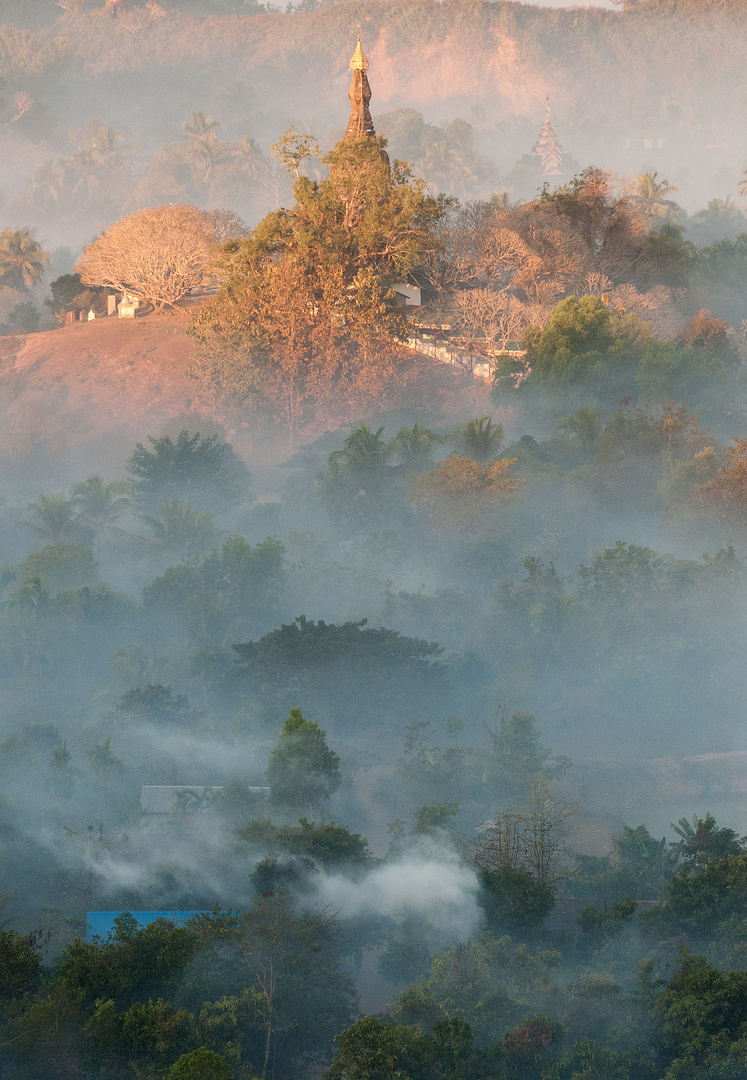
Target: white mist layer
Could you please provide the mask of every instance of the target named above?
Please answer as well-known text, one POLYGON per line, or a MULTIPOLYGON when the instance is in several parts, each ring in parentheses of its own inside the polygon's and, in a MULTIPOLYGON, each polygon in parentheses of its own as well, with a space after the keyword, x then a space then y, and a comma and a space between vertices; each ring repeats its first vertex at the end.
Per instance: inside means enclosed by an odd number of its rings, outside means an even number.
POLYGON ((341 875, 324 875, 318 884, 316 897, 319 903, 330 906, 341 920, 368 915, 379 915, 391 917, 420 916, 440 931, 445 939, 467 939, 480 929, 481 914, 477 901, 478 883, 474 871, 460 864, 455 855, 441 852, 437 855, 428 853, 406 856, 402 860, 377 868, 356 882, 341 875))

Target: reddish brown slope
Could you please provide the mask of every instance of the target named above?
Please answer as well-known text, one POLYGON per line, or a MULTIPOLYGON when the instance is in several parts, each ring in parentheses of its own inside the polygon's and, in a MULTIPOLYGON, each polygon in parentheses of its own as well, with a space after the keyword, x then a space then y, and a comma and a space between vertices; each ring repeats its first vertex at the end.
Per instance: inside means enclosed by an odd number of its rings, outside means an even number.
MULTIPOLYGON (((171 314, 150 314, 134 320, 100 319, 43 333, 0 338, 0 462, 27 457, 43 462, 45 467, 59 466, 76 476, 87 471, 120 471, 134 444, 160 432, 165 421, 188 412, 199 412, 194 400, 196 384, 185 375, 192 361, 193 342, 185 333, 189 315, 182 311, 171 314)), ((487 385, 458 370, 414 354, 403 372, 403 382, 381 404, 381 408, 409 408, 435 415, 448 425, 469 416, 492 412, 487 385)), ((266 430, 256 444, 254 425, 216 416, 223 422, 237 451, 246 457, 260 455, 273 460, 284 460, 288 451, 286 432, 280 427, 274 440, 266 430)), ((357 423, 362 418, 343 409, 333 422, 333 427, 357 423)), ((300 440, 309 441, 324 431, 326 424, 310 425, 300 440)))
POLYGON ((2 448, 9 449, 9 442, 21 438, 23 442, 53 432, 74 457, 92 459, 103 450, 125 449, 159 429, 164 420, 190 409, 195 385, 184 375, 192 360, 192 340, 185 335, 186 315, 180 314, 152 315, 134 320, 100 319, 44 333, 0 338, 0 415, 3 421, 2 448))

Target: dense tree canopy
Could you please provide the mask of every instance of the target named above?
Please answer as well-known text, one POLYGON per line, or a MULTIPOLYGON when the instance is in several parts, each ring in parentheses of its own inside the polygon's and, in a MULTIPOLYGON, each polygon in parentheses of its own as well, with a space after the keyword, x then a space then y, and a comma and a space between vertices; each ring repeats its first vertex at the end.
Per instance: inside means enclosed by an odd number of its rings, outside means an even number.
POLYGON ((355 403, 373 400, 396 373, 402 358, 397 347, 405 328, 390 286, 407 276, 425 252, 436 245, 433 229, 443 208, 399 161, 390 166, 379 140, 342 141, 324 159, 329 174, 318 182, 302 176, 296 181, 294 207, 272 212, 258 225, 248 240, 226 246, 222 263, 229 280, 214 302, 195 318, 191 330, 196 342, 197 362, 192 370, 203 396, 250 407, 284 419, 293 433, 313 402, 318 414, 344 402, 355 403))

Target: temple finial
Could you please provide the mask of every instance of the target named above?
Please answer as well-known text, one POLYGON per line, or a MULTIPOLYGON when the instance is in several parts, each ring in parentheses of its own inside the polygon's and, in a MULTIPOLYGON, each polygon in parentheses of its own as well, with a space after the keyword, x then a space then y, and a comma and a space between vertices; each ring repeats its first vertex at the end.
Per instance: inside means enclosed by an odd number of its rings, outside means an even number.
POLYGON ((369 109, 369 103, 371 99, 371 90, 366 72, 368 67, 368 60, 363 52, 359 35, 358 34, 357 45, 349 66, 352 74, 349 96, 351 107, 350 115, 345 135, 346 139, 374 138, 376 134, 369 109))
POLYGON ((549 93, 547 93, 546 98, 546 115, 545 120, 549 120, 550 116, 549 97, 549 93))
POLYGON ((356 49, 350 61, 349 68, 352 71, 357 70, 366 71, 368 68, 368 60, 364 53, 361 45, 360 34, 358 34, 356 49))

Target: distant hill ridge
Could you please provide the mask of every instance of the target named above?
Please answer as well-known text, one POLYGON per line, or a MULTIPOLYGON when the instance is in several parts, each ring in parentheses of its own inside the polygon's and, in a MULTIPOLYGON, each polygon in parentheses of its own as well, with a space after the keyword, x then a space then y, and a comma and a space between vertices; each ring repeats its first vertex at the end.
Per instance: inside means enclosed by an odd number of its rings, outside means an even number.
POLYGON ((441 101, 480 100, 483 108, 494 106, 524 114, 538 110, 547 91, 561 105, 584 99, 621 115, 626 95, 668 101, 681 115, 690 107, 717 117, 727 98, 741 88, 747 32, 743 18, 747 0, 642 0, 629 12, 587 8, 550 9, 509 2, 482 3, 471 0, 374 0, 363 7, 345 1, 307 13, 196 17, 171 11, 166 18, 149 21, 134 35, 95 12, 60 18, 51 33, 69 36, 93 77, 160 66, 208 71, 221 64, 304 116, 311 109, 335 108, 344 122, 349 56, 358 21, 370 61, 375 110, 383 111, 403 105, 414 107, 441 101), (683 52, 697 57, 696 65, 683 64, 683 52))

